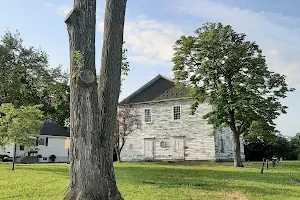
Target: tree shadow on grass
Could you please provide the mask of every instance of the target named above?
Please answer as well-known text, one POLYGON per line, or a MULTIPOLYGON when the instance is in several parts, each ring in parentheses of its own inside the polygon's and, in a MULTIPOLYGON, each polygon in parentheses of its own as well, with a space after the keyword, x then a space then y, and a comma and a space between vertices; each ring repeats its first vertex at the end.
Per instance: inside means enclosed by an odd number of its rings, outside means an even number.
MULTIPOLYGON (((243 193, 251 194, 251 196, 256 196, 260 197, 265 196, 272 196, 276 195, 281 196, 296 197, 300 199, 300 187, 298 187, 289 179, 288 174, 279 172, 273 173, 260 174, 258 169, 257 173, 253 172, 246 172, 242 170, 238 171, 225 171, 219 170, 189 169, 153 167, 152 168, 140 167, 135 166, 134 169, 131 167, 122 167, 116 167, 117 181, 128 184, 139 185, 149 185, 160 188, 188 188, 199 189, 207 191, 235 191, 237 190, 243 193)), ((300 176, 299 172, 297 176, 300 176)))
MULTIPOLYGON (((202 177, 205 175, 206 178, 218 179, 231 180, 238 180, 259 182, 264 183, 277 184, 281 184, 285 183, 287 184, 292 183, 288 177, 288 173, 281 172, 269 170, 263 174, 260 174, 260 169, 257 169, 257 172, 250 172, 242 169, 234 171, 226 171, 222 169, 217 170, 216 168, 211 170, 207 169, 181 168, 175 168, 167 167, 169 168, 161 167, 152 167, 152 168, 133 166, 135 167, 125 167, 115 167, 117 173, 122 172, 131 174, 130 173, 134 171, 133 176, 138 175, 143 175, 142 177, 148 176, 152 177, 155 173, 160 179, 162 177, 167 178, 171 177, 172 180, 177 177, 180 178, 187 178, 194 179, 197 177, 202 177)), ((300 172, 296 174, 300 177, 300 172)))
MULTIPOLYGON (((186 188, 194 190, 199 190, 213 192, 218 192, 223 191, 228 192, 235 191, 239 191, 252 197, 268 199, 273 196, 279 196, 283 199, 288 199, 292 198, 296 199, 300 198, 300 187, 298 186, 289 178, 287 173, 269 170, 265 174, 261 174, 258 167, 257 172, 249 171, 243 169, 237 170, 225 170, 226 166, 220 169, 216 168, 209 169, 209 166, 205 165, 206 169, 200 166, 199 169, 192 167, 180 168, 181 164, 172 165, 166 164, 153 165, 148 163, 131 164, 125 163, 115 167, 115 171, 118 183, 122 184, 126 184, 139 186, 143 185, 165 189, 172 188, 186 188)), ((69 177, 69 169, 68 165, 23 165, 19 167, 23 170, 29 170, 39 172, 56 173, 65 177, 69 177)), ((195 166, 195 164, 185 163, 181 165, 187 166, 188 165, 195 166)), ((300 178, 300 172, 295 174, 295 176, 300 178)))
POLYGON ((24 170, 28 170, 32 171, 41 172, 56 173, 65 176, 69 176, 69 165, 64 166, 60 164, 61 165, 50 164, 52 165, 46 164, 33 164, 35 165, 27 164, 29 165, 25 164, 27 165, 22 165, 21 169, 24 170))

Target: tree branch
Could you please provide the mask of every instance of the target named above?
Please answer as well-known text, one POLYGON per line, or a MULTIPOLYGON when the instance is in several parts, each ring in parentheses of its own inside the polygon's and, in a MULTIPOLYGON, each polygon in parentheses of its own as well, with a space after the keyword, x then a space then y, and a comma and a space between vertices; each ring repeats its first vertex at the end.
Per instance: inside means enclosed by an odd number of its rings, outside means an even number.
POLYGON ((125 139, 126 138, 122 137, 122 144, 120 148, 120 152, 121 152, 125 144, 125 139))

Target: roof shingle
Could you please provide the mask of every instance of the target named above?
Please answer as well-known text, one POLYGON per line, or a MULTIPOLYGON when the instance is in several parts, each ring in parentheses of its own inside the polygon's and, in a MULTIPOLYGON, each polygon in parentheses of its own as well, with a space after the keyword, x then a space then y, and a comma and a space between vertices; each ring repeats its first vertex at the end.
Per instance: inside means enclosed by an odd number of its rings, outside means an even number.
POLYGON ((158 75, 135 92, 120 102, 123 103, 132 103, 147 102, 152 101, 165 100, 179 98, 189 97, 189 89, 183 87, 179 88, 175 86, 175 84, 172 80, 165 77, 161 75, 158 75))
POLYGON ((43 126, 40 131, 40 135, 44 135, 57 136, 69 137, 69 133, 67 129, 56 123, 49 122, 45 122, 43 126))

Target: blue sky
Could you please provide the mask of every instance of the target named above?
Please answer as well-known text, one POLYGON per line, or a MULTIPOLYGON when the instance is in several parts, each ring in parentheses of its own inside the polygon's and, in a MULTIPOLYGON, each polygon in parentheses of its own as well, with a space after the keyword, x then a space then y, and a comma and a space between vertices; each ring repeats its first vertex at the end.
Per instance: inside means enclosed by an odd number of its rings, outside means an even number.
MULTIPOLYGON (((268 64, 271 70, 286 75, 290 86, 300 89, 300 59, 298 55, 300 51, 300 14, 298 10, 300 2, 292 0, 205 0, 128 0, 124 36, 128 50, 128 56, 130 64, 130 73, 124 83, 121 98, 126 97, 159 73, 172 78, 172 65, 171 60, 173 52, 172 46, 177 38, 184 34, 193 34, 194 30, 206 22, 219 22, 232 25, 235 31, 246 33, 248 40, 255 41, 260 45, 267 59, 268 64)), ((64 17, 72 6, 73 0, 39 0, 23 1, 12 0, 1 2, 0 23, 0 36, 7 30, 13 32, 18 29, 25 45, 39 47, 48 54, 51 66, 62 65, 66 71, 69 67, 68 37, 64 21, 64 17)), ((288 114, 280 116, 276 121, 278 129, 285 135, 293 136, 300 131, 300 122, 299 118, 300 108, 299 102, 300 91, 291 93, 282 102, 289 107, 288 114)), ((97 0, 96 64, 99 71, 102 41, 103 21, 105 0, 97 0)))

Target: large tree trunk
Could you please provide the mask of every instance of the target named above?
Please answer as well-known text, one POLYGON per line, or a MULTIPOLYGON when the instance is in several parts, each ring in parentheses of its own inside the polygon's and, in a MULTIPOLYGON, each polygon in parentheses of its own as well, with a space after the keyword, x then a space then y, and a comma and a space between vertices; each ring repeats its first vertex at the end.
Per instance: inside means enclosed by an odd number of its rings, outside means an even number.
POLYGON ((123 36, 124 19, 126 0, 107 0, 105 19, 105 29, 103 45, 102 68, 101 68, 99 96, 97 82, 95 64, 95 34, 96 12, 96 0, 74 0, 74 8, 67 17, 65 21, 68 29, 70 46, 70 129, 71 136, 70 155, 70 183, 64 198, 64 200, 120 200, 122 198, 117 188, 115 178, 113 167, 113 129, 115 121, 117 102, 120 86, 120 77, 121 59, 121 53, 123 36))
POLYGON ((238 133, 234 131, 233 134, 233 138, 234 142, 233 140, 234 147, 233 152, 234 162, 234 166, 237 167, 244 167, 242 163, 241 157, 240 146, 240 138, 238 133))
POLYGON ((121 82, 122 51, 124 25, 126 4, 127 0, 107 0, 106 5, 104 23, 103 43, 101 65, 99 87, 99 102, 101 115, 100 116, 100 125, 101 137, 107 139, 102 143, 103 147, 103 151, 106 151, 105 155, 109 155, 107 164, 107 168, 112 171, 112 177, 114 180, 113 165, 113 160, 114 134, 116 119, 118 102, 120 90, 121 82))
POLYGON ((244 167, 242 163, 241 157, 240 146, 240 134, 237 130, 235 122, 234 113, 234 112, 232 109, 230 112, 231 123, 230 121, 229 125, 233 133, 233 150, 234 166, 237 167, 244 167))

